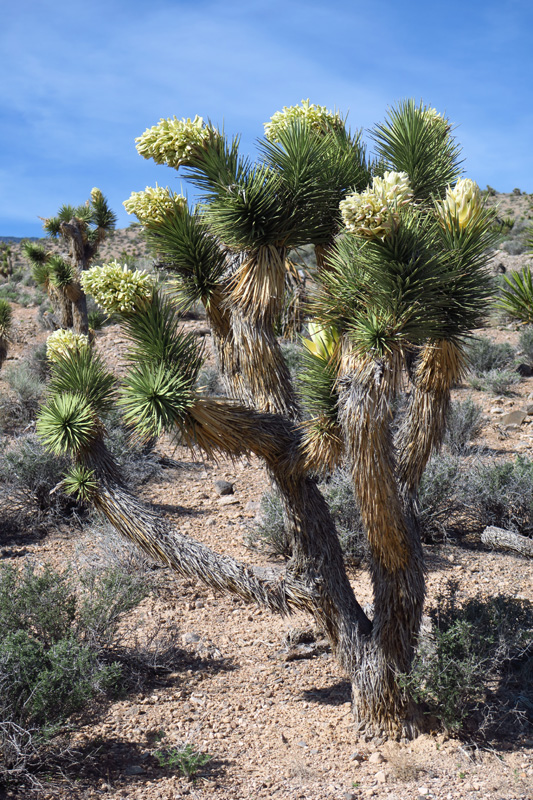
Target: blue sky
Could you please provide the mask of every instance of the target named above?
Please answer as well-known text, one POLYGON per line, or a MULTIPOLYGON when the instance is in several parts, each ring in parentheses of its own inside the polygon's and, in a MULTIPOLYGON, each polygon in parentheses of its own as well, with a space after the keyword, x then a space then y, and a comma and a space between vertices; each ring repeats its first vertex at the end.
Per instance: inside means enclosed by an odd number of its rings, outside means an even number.
POLYGON ((487 184, 507 193, 515 187, 533 193, 533 3, 529 0, 449 0, 445 3, 392 0, 337 2, 201 0, 116 0, 68 1, 19 0, 3 7, 0 35, 0 235, 41 236, 41 217, 52 216, 62 203, 83 203, 94 185, 100 187, 118 215, 120 228, 132 221, 121 204, 131 193, 156 183, 187 192, 185 181, 175 171, 139 157, 133 140, 164 116, 193 117, 196 113, 242 138, 242 150, 253 155, 255 138, 262 135, 263 125, 275 111, 305 99, 347 113, 351 127, 367 129, 384 118, 387 108, 403 98, 413 97, 437 108, 458 125, 456 135, 463 147, 465 172, 484 188, 487 184))

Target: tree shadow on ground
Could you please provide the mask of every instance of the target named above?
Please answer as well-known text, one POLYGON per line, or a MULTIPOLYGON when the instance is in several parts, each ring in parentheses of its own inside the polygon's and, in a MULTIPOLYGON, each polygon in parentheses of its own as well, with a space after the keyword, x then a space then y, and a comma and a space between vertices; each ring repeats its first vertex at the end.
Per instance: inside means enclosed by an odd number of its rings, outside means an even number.
POLYGON ((304 690, 301 695, 306 701, 326 705, 339 706, 351 700, 351 683, 347 680, 341 680, 328 687, 316 688, 304 690))

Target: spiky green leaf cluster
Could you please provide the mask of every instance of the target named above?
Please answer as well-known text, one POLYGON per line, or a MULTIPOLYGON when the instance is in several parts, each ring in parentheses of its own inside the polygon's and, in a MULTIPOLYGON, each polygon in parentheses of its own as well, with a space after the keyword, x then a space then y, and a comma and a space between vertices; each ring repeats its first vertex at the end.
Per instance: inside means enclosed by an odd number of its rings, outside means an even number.
POLYGON ((72 266, 67 261, 57 254, 51 254, 48 260, 49 278, 50 282, 57 288, 64 288, 70 284, 71 284, 74 279, 74 274, 72 266))
POLYGON ((78 334, 69 329, 58 329, 49 336, 46 343, 47 347, 47 357, 51 362, 55 362, 61 358, 70 354, 79 352, 90 347, 89 341, 87 336, 83 334, 78 334))
POLYGON ((227 268, 226 254, 212 234, 204 216, 197 211, 192 213, 185 207, 167 216, 161 221, 157 223, 148 222, 145 229, 147 239, 167 269, 177 277, 177 285, 180 304, 187 308, 199 300, 207 307, 215 292, 220 290, 222 280, 227 268))
POLYGON ((37 433, 51 452, 57 455, 68 454, 76 455, 88 447, 95 438, 98 431, 98 424, 90 404, 87 398, 77 393, 55 394, 40 411, 36 425, 37 433))
POLYGON ((80 396, 84 396, 90 404, 95 414, 101 415, 111 410, 115 399, 114 395, 115 379, 112 373, 108 371, 101 357, 93 347, 83 346, 56 353, 52 366, 52 373, 49 385, 50 392, 54 395, 60 395, 73 392, 80 396))
POLYGON ((94 471, 82 465, 75 465, 66 473, 62 483, 63 491, 68 495, 74 495, 78 500, 89 502, 94 496, 98 489, 98 483, 94 471))
POLYGON ((168 187, 160 187, 156 184, 155 188, 147 186, 144 191, 132 192, 130 196, 123 204, 128 214, 135 215, 141 224, 145 225, 150 223, 154 224, 162 222, 169 216, 173 216, 183 210, 186 205, 186 199, 181 195, 177 195, 171 191, 168 187))
POLYGON ((81 283, 85 292, 93 296, 96 302, 100 306, 108 313, 130 314, 149 303, 153 292, 153 278, 144 271, 138 270, 132 270, 126 265, 121 265, 115 260, 101 266, 96 266, 84 272, 81 277, 81 283))
POLYGON ((533 278, 531 270, 529 266, 525 266, 520 270, 503 276, 507 287, 501 290, 501 298, 498 305, 512 317, 528 324, 533 324, 533 278))
POLYGON ((460 159, 460 149, 451 135, 451 126, 435 110, 421 103, 417 105, 414 100, 409 99, 390 109, 385 122, 375 126, 372 133, 378 158, 382 161, 384 169, 406 172, 409 176, 415 199, 428 201, 434 196, 443 197, 447 186, 455 182, 461 176, 460 159))

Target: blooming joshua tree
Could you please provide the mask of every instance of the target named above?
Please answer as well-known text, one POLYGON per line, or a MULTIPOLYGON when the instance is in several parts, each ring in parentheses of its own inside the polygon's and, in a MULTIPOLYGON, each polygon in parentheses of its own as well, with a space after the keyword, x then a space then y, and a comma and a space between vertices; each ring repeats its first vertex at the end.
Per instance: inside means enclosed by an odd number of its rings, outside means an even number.
POLYGON ((482 324, 491 286, 485 267, 492 217, 481 205, 474 183, 460 179, 459 154, 448 122, 431 108, 408 101, 399 104, 373 132, 376 160, 368 161, 359 137, 350 135, 340 117, 308 103, 276 114, 260 146, 261 160, 253 165, 238 155, 238 140, 228 143, 223 134, 199 120, 163 120, 137 140, 141 154, 182 170, 203 193, 201 205, 193 210, 165 189, 134 194, 125 204, 139 216, 151 245, 177 283, 181 305, 202 301, 211 325, 218 358, 234 400, 212 399, 195 389, 202 358, 194 338, 179 331, 176 303, 144 275, 113 264, 87 271, 82 284, 103 307, 118 313, 131 344, 130 367, 119 389, 94 348, 77 345, 55 350, 50 399, 37 422, 40 435, 55 452, 71 452, 74 465, 65 485, 89 499, 122 534, 177 571, 279 613, 304 608, 328 634, 335 655, 353 683, 353 714, 370 728, 394 735, 414 735, 428 722, 397 676, 409 672, 417 641, 425 593, 424 560, 416 516, 416 493, 428 458, 442 441, 451 388, 466 368, 465 341, 482 324), (282 501, 292 554, 284 572, 273 580, 180 534, 150 507, 128 493, 106 444, 104 414, 118 402, 129 425, 147 439, 165 431, 211 455, 253 453, 262 459, 282 501), (272 327, 281 299, 283 266, 288 248, 309 242, 323 249, 309 308, 309 338, 304 339, 304 367, 298 396, 291 384, 272 327), (351 465, 355 491, 368 538, 374 598, 373 617, 364 614, 346 574, 338 534, 315 479, 344 461, 351 465), (395 418, 396 399, 406 384, 411 387, 405 411, 395 418), (304 422, 298 415, 302 403, 308 412, 304 422))
POLYGON ((116 218, 100 189, 94 187, 86 203, 76 208, 66 204, 60 208, 56 216, 44 220, 43 228, 52 238, 60 237, 68 246, 68 259, 47 252, 41 245, 30 242, 25 243, 25 253, 32 265, 35 279, 47 291, 53 306, 58 313, 61 327, 68 328, 73 326, 77 333, 88 334, 88 323, 86 297, 82 289, 80 281, 83 271, 89 267, 105 237, 115 228, 116 218))

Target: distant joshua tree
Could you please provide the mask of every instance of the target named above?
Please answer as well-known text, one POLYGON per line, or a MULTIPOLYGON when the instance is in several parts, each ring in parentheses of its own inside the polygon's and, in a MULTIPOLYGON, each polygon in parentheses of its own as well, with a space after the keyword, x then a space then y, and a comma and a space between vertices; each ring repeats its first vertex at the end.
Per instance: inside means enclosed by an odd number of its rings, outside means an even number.
POLYGON ((109 232, 115 229, 116 216, 111 210, 106 199, 98 188, 93 188, 89 200, 84 204, 77 207, 65 205, 60 208, 56 216, 44 220, 43 228, 52 238, 60 237, 68 246, 68 258, 50 253, 42 245, 26 241, 23 246, 25 254, 32 264, 34 277, 37 283, 46 289, 62 328, 74 328, 76 333, 87 334, 89 330, 86 297, 81 285, 81 275, 91 264, 101 244, 109 232))

